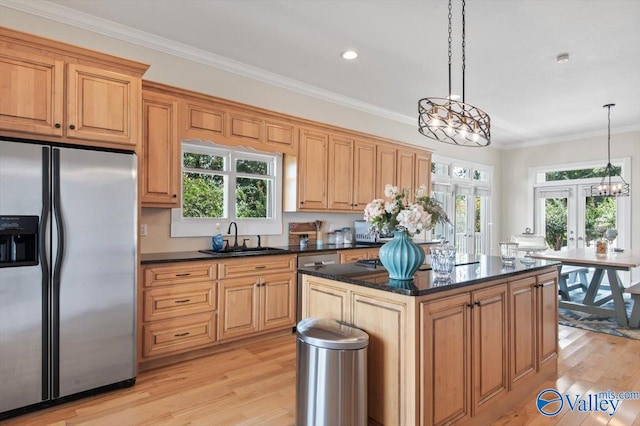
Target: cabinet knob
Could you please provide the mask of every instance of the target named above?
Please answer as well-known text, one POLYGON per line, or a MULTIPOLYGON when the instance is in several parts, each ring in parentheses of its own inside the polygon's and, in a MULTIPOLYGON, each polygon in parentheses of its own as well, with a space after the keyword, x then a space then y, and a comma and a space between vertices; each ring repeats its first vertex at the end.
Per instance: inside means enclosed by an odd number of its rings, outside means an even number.
POLYGON ((471 308, 472 309, 473 308, 473 304, 469 303, 467 303, 467 307, 471 308))
POLYGON ((61 128, 61 124, 59 123, 55 123, 54 127, 58 129, 61 128))
POLYGON ((479 307, 481 306, 481 305, 480 301, 477 301, 473 303, 475 304, 475 305, 479 307))
POLYGON ((301 201, 300 203, 301 205, 304 204, 304 201, 301 201))
POLYGON ((173 194, 172 198, 173 196, 173 198, 177 198, 177 194, 173 194))
POLYGON ((75 128, 75 124, 74 126, 73 124, 68 127, 72 130, 76 129, 75 128))

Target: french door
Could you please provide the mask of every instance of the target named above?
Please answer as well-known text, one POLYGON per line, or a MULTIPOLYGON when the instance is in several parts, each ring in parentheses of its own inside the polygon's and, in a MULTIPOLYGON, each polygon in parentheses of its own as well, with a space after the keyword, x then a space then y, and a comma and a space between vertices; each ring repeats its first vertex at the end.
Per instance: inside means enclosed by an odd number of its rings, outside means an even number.
POLYGON ((548 246, 553 250, 592 247, 604 228, 614 228, 619 231, 619 235, 614 244, 624 243, 627 239, 624 222, 620 220, 619 209, 619 199, 608 197, 591 197, 590 192, 590 185, 582 184, 562 185, 544 186, 535 188, 535 212, 536 234, 544 235, 548 246))
POLYGON ((433 197, 440 202, 450 218, 452 226, 437 224, 434 229, 433 237, 437 239, 443 237, 456 247, 457 253, 472 254, 489 254, 487 229, 489 205, 489 197, 469 194, 454 194, 445 192, 433 191, 433 197))

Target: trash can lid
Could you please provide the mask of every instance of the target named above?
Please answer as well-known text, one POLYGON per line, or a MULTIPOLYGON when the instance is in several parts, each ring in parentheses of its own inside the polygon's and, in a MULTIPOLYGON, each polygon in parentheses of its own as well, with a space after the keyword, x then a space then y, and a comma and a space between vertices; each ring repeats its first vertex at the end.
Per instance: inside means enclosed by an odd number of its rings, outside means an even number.
POLYGON ((359 329, 339 322, 335 320, 314 318, 308 318, 299 322, 297 326, 297 335, 300 340, 310 345, 321 348, 339 350, 353 350, 365 348, 368 346, 369 337, 367 333, 359 329))

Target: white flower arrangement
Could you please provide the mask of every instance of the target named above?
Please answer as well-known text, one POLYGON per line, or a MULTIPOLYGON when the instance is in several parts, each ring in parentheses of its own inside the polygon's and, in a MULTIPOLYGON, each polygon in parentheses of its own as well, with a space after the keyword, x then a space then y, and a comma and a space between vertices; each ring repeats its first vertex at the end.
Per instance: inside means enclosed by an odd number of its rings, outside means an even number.
POLYGON ((427 196, 427 191, 425 185, 421 185, 417 190, 415 196, 415 202, 410 203, 408 199, 408 192, 404 190, 400 191, 397 186, 386 184, 385 189, 385 196, 391 198, 392 202, 386 202, 382 199, 375 199, 368 203, 364 211, 364 219, 370 224, 370 232, 389 233, 393 231, 403 231, 412 236, 431 229, 437 222, 450 223, 445 211, 437 201, 427 196))

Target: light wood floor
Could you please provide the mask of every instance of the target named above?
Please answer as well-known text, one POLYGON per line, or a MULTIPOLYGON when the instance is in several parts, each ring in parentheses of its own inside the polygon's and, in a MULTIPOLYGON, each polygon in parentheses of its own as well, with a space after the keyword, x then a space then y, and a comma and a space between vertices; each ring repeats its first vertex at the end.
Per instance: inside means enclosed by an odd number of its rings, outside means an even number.
MULTIPOLYGON (((241 424, 264 425, 293 425, 295 421, 295 335, 290 335, 199 359, 141 373, 134 387, 92 397, 8 420, 5 425, 104 425, 108 426, 135 425, 236 425, 241 424)), ((517 409, 501 418, 495 425, 640 425, 640 400, 624 401, 614 417, 601 414, 575 413, 565 409, 557 417, 547 418, 537 412, 535 401, 538 392, 548 387, 557 389, 562 393, 580 394, 610 390, 617 391, 640 391, 640 341, 622 338, 566 327, 560 327, 560 348, 559 377, 532 393, 517 409)))

